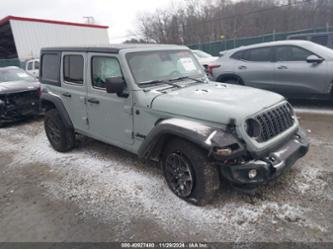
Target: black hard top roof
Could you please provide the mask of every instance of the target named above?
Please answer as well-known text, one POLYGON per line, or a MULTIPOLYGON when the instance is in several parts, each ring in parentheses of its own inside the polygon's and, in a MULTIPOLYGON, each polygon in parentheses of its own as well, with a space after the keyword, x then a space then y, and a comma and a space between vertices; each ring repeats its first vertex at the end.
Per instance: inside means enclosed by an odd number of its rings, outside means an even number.
POLYGON ((138 48, 143 49, 150 49, 148 48, 157 49, 159 48, 164 49, 181 49, 179 48, 188 49, 184 46, 173 45, 155 44, 113 44, 109 45, 91 46, 63 47, 54 47, 42 48, 42 52, 53 51, 58 51, 63 52, 61 51, 67 52, 65 51, 72 52, 93 52, 114 53, 119 53, 120 50, 127 49, 134 49, 138 48))

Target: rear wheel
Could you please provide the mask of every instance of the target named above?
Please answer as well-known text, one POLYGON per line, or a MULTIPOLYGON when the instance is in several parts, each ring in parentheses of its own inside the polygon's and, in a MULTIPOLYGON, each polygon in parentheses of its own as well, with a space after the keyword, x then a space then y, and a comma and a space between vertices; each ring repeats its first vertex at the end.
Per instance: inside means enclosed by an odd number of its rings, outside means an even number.
POLYGON ((45 129, 46 134, 53 148, 57 151, 61 152, 65 152, 69 151, 74 147, 75 143, 75 135, 73 129, 66 128, 57 110, 56 109, 52 109, 48 111, 47 111, 45 115, 44 127, 45 129))
POLYGON ((204 205, 213 200, 220 185, 219 174, 217 168, 208 161, 207 154, 202 150, 190 142, 180 139, 173 139, 166 147, 163 154, 163 169, 165 178, 168 185, 172 192, 180 198, 197 205, 204 205))

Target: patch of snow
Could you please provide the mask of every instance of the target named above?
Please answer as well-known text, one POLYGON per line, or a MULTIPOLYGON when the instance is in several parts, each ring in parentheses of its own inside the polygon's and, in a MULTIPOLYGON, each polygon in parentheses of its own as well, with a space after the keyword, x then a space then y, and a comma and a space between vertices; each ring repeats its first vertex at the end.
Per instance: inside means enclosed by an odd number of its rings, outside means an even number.
MULTIPOLYGON (((136 157, 120 157, 113 153, 112 159, 105 154, 84 148, 75 150, 65 154, 53 151, 43 131, 34 137, 16 134, 23 144, 29 144, 22 148, 20 153, 15 156, 15 161, 11 163, 11 167, 21 167, 37 162, 47 165, 51 171, 59 176, 59 181, 45 181, 42 185, 47 191, 48 195, 55 199, 71 201, 77 204, 81 211, 83 216, 87 215, 92 216, 104 223, 111 223, 115 221, 122 224, 125 233, 127 226, 139 219, 145 219, 154 221, 171 233, 196 231, 205 234, 209 240, 219 239, 243 241, 245 235, 249 236, 255 234, 256 228, 260 220, 264 219, 274 224, 278 222, 291 222, 297 226, 304 227, 315 227, 321 231, 325 231, 325 229, 306 216, 307 209, 291 202, 281 205, 273 201, 261 201, 253 205, 242 200, 236 200, 230 199, 226 202, 220 201, 212 206, 200 207, 191 205, 181 200, 170 191, 161 175, 137 162, 136 157), (223 228, 223 234, 228 236, 227 238, 213 237, 219 233, 209 233, 213 230, 218 231, 223 228)), ((319 172, 313 171, 304 171, 303 175, 307 182, 313 181, 319 172)), ((15 136, 15 129, 10 129, 6 135, 15 136)), ((6 143, 5 147, 9 150, 13 149, 12 145, 6 143)))
POLYGON ((301 174, 295 179, 295 183, 297 187, 301 194, 310 194, 310 193, 314 195, 322 195, 326 192, 324 190, 328 187, 328 183, 321 179, 320 180, 321 173, 319 169, 313 168, 305 168, 301 170, 301 174))

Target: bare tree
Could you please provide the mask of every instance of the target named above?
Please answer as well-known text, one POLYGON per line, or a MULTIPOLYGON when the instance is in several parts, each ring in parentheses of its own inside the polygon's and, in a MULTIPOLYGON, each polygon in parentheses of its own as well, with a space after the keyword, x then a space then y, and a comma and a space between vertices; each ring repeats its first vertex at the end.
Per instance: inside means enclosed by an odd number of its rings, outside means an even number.
POLYGON ((183 44, 189 44, 213 41, 223 39, 234 39, 242 37, 282 32, 287 32, 301 29, 330 26, 333 25, 333 1, 329 0, 246 0, 235 2, 228 0, 207 0, 205 1, 187 0, 185 5, 176 7, 169 9, 158 10, 153 13, 145 13, 137 17, 138 31, 143 40, 149 42, 183 44))

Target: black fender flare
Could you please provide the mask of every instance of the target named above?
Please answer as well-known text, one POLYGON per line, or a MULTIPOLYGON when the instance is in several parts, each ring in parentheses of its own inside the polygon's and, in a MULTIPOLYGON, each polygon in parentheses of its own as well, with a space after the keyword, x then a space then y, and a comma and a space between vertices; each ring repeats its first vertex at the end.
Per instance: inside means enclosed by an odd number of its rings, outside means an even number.
POLYGON ((61 99, 56 95, 51 94, 46 92, 43 92, 41 95, 40 99, 42 108, 48 104, 46 103, 50 103, 53 104, 59 113, 60 116, 62 120, 66 127, 67 128, 74 129, 73 126, 73 124, 67 111, 61 99))
POLYGON ((145 138, 138 151, 139 158, 144 160, 151 159, 158 161, 165 145, 170 137, 178 137, 190 141, 206 151, 209 157, 212 153, 214 148, 222 148, 232 144, 239 144, 239 149, 244 149, 240 141, 228 128, 224 129, 214 127, 206 125, 197 121, 188 120, 184 119, 172 118, 170 119, 162 120, 155 126, 145 138))
POLYGON ((244 85, 244 82, 242 78, 238 75, 234 73, 224 73, 226 74, 222 74, 217 77, 216 81, 219 82, 223 82, 223 79, 226 78, 234 78, 238 79, 240 83, 244 85))

